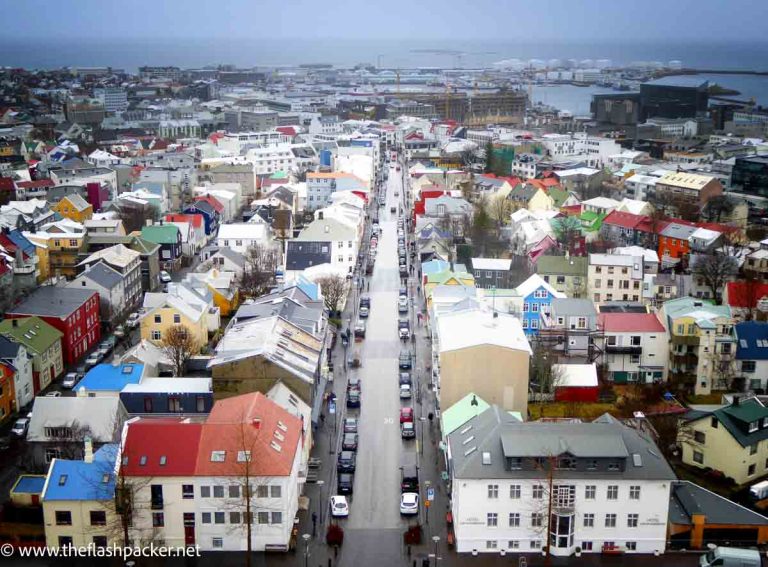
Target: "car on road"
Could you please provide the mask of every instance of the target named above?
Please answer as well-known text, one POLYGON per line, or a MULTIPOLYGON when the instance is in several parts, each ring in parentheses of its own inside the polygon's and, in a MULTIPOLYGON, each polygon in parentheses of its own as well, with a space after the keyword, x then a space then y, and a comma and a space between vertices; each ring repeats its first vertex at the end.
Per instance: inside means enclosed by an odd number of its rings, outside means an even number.
POLYGON ((133 329, 139 326, 141 317, 141 314, 138 312, 134 312, 129 315, 127 319, 125 324, 129 329, 133 329))
POLYGON ((30 419, 31 418, 25 417, 16 420, 13 426, 10 431, 11 435, 12 435, 18 438, 22 438, 26 436, 29 427, 30 419))
POLYGON ((343 426, 343 433, 358 433, 358 422, 357 418, 352 417, 348 417, 344 419, 343 426))
POLYGON ((347 451, 357 451, 358 445, 358 435, 355 433, 345 433, 342 440, 342 450, 347 451))
POLYGON ((356 468, 356 453, 349 451, 342 451, 339 455, 337 461, 337 473, 354 473, 356 468))
POLYGON ((123 325, 119 325, 114 329, 113 334, 115 338, 122 339, 126 334, 125 328, 123 325))
POLYGON ((361 392, 361 382, 360 378, 355 376, 348 379, 347 386, 347 392, 354 390, 361 392))
POLYGON ((399 267, 399 275, 401 278, 405 278, 408 276, 408 272, 407 267, 403 264, 402 263, 399 267))
POLYGON ((415 437, 415 424, 412 422, 404 422, 400 424, 401 430, 401 438, 406 439, 411 439, 415 437))
POLYGON ((167 271, 163 270, 159 272, 159 278, 161 283, 166 284, 171 283, 172 281, 172 277, 167 271))
POLYGON ((85 363, 85 367, 89 369, 97 365, 102 360, 102 355, 97 351, 92 353, 86 358, 85 363))
POLYGON ((330 512, 332 517, 349 517, 349 508, 348 503, 345 496, 341 495, 335 495, 330 497, 330 512))
POLYGON ((413 422, 414 418, 413 407, 403 407, 400 411, 400 423, 409 422, 413 422))
POLYGON ((412 380, 410 372, 399 372, 399 385, 408 384, 408 385, 412 385, 412 380))
POLYGON ((359 408, 361 405, 361 394, 359 390, 350 390, 347 395, 346 406, 349 408, 359 408))
POLYGON ((408 297, 408 293, 407 288, 406 286, 401 286, 399 289, 399 297, 408 297))
POLYGON ((359 304, 361 308, 366 307, 370 308, 371 306, 371 301, 370 296, 364 295, 360 297, 360 302, 359 304))
POLYGON ((412 397, 411 386, 408 384, 401 384, 399 388, 399 395, 400 399, 409 399, 412 397))
MULTIPOLYGON (((399 192, 396 191, 394 194, 395 197, 399 197, 399 192)), ((399 168, 398 169, 399 171, 399 168)))
POLYGON ((79 377, 77 372, 71 372, 66 374, 61 384, 62 388, 71 389, 78 383, 79 377))
POLYGON ((401 351, 399 358, 399 368, 403 370, 410 370, 412 367, 411 356, 408 351, 401 351))
POLYGON ((398 322, 398 335, 401 340, 406 340, 410 338, 410 325, 408 319, 400 319, 398 322))
POLYGON ((354 330, 354 336, 357 338, 365 338, 366 334, 366 325, 365 320, 359 319, 355 325, 354 330))
POLYGON ((369 314, 369 308, 364 306, 359 308, 359 314, 360 318, 364 319, 368 318, 369 314))
POLYGON ((410 492, 401 494, 400 503, 400 511, 401 515, 418 515, 419 511, 419 494, 410 492))
POLYGON ((346 495, 352 494, 353 490, 354 476, 348 473, 338 474, 337 485, 337 490, 339 494, 346 495))
POLYGON ((404 296, 400 296, 398 299, 398 313, 407 313, 409 305, 408 304, 408 298, 404 296))
POLYGON ((61 395, 62 395, 60 391, 51 391, 44 395, 47 397, 61 397, 61 395))

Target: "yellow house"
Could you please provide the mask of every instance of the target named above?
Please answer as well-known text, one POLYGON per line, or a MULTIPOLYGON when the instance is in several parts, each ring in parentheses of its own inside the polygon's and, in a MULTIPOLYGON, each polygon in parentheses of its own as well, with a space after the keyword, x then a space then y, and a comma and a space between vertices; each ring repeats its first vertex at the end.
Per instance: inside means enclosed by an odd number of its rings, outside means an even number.
POLYGON ((191 273, 187 275, 186 281, 199 283, 206 286, 208 290, 212 293, 214 305, 219 308, 221 316, 227 317, 233 314, 238 308, 240 301, 239 290, 237 286, 237 275, 233 272, 221 271, 215 268, 211 268, 208 272, 200 273, 191 273))
POLYGON ((512 202, 512 208, 516 210, 522 208, 532 211, 541 210, 551 210, 555 208, 554 199, 545 191, 541 188, 531 183, 521 183, 513 188, 506 197, 512 202))
POLYGON ((218 311, 213 304, 190 288, 182 284, 170 284, 169 293, 146 293, 144 299, 144 315, 142 316, 140 330, 142 340, 147 340, 156 345, 161 346, 168 330, 177 325, 183 325, 192 335, 196 348, 196 354, 207 344, 209 332, 215 331, 218 327, 219 321, 218 311))
POLYGON ((431 306, 432 293, 435 288, 442 285, 453 286, 463 286, 474 287, 475 283, 473 275, 468 272, 455 272, 448 270, 426 275, 426 280, 424 284, 424 291, 427 303, 428 312, 431 306))
POLYGON ((54 276, 61 276, 71 279, 77 275, 81 252, 84 251, 86 232, 82 224, 65 218, 65 219, 44 225, 36 232, 24 232, 24 236, 35 245, 39 261, 40 276, 38 280, 42 282, 54 276))
POLYGON ((93 207, 82 197, 78 194, 73 194, 64 197, 56 204, 51 208, 62 216, 76 222, 81 223, 92 218, 93 214, 93 207))
POLYGON ((721 472, 724 476, 733 479, 737 485, 752 483, 768 475, 768 410, 757 398, 740 399, 736 396, 731 404, 712 411, 700 410, 693 410, 684 416, 678 435, 678 442, 682 449, 682 460, 685 464, 702 469, 710 469, 721 472))
POLYGON ((94 453, 87 438, 84 460, 80 461, 54 458, 51 462, 42 494, 43 515, 47 547, 60 547, 68 545, 85 546, 92 544, 99 547, 122 543, 121 519, 115 510, 115 460, 117 453, 117 445, 107 444, 94 453))

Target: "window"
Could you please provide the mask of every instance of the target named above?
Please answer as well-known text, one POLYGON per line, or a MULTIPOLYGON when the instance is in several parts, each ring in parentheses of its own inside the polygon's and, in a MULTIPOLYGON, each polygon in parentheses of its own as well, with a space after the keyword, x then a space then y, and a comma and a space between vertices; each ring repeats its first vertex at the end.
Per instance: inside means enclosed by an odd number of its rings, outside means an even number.
POLYGON ((524 313, 529 311, 529 304, 527 303, 523 303, 523 311, 524 313))
POLYGON ((55 524, 61 526, 65 526, 72 525, 71 511, 55 511, 55 524))
POLYGON ((496 513, 487 513, 487 526, 490 527, 496 527, 498 524, 498 514, 496 513))
POLYGON ((214 512, 214 523, 217 524, 224 524, 225 522, 225 512, 214 512))
POLYGON ((532 498, 535 499, 542 499, 543 497, 544 489, 543 485, 534 485, 533 487, 532 498))
POLYGON ((590 528, 594 527, 594 522, 595 514, 593 513, 586 513, 583 517, 583 526, 586 528, 590 528))
POLYGON ((755 474, 756 470, 756 466, 755 464, 751 464, 748 468, 748 476, 752 476, 755 474))
POLYGON ((95 548, 103 548, 107 547, 107 542, 108 544, 107 537, 105 536, 93 536, 92 540, 95 548))
POLYGON ((597 470, 598 466, 598 461, 595 459, 590 459, 589 461, 588 459, 586 466, 587 470, 597 470))
POLYGON ((593 549, 593 542, 589 541, 585 541, 581 543, 581 547, 583 551, 592 551, 593 549))
POLYGON ((594 282, 594 288, 598 289, 601 288, 601 279, 595 279, 594 282))
POLYGON ((182 498, 185 499, 193 499, 194 497, 194 489, 193 485, 185 484, 186 485, 182 485, 182 498))
POLYGON ((162 337, 161 332, 158 330, 153 330, 151 333, 151 339, 155 341, 160 341, 162 337))
POLYGON ((641 487, 637 485, 631 485, 630 488, 629 494, 629 498, 633 500, 639 500, 640 498, 641 491, 641 487))
POLYGON ((169 413, 178 413, 182 411, 181 400, 179 397, 173 396, 169 396, 168 401, 168 409, 169 413))
POLYGON ((216 537, 212 538, 212 548, 223 548, 223 538, 221 537, 216 537))
POLYGON ((90 511, 90 524, 93 526, 102 526, 106 525, 106 511, 90 511))
POLYGON ((162 317, 160 314, 156 314, 154 317, 154 323, 162 323, 162 317))
POLYGON ((153 512, 152 515, 152 523, 153 527, 164 527, 164 514, 161 512, 153 512))
POLYGON ((609 485, 607 488, 607 499, 610 500, 617 500, 618 498, 618 485, 609 485))
POLYGON ((694 441, 698 443, 703 444, 706 442, 706 436, 704 432, 700 431, 695 431, 694 434, 694 441))
POLYGON ((541 547, 541 541, 539 540, 531 540, 530 544, 530 548, 533 549, 540 549, 541 547))
POLYGON ((741 364, 742 372, 745 373, 754 373, 756 370, 756 361, 752 360, 744 360, 741 364))
POLYGON ((230 519, 229 523, 232 524, 240 524, 241 522, 241 516, 240 512, 230 512, 230 519))
POLYGON ((497 549, 497 541, 495 540, 487 540, 486 543, 486 549, 497 549))
POLYGON ((197 396, 196 399, 196 412, 201 413, 205 412, 205 397, 203 396, 197 396))
POLYGON ((530 328, 533 329, 538 329, 539 325, 539 323, 538 319, 534 319, 530 321, 530 328))
POLYGON ((630 528, 634 528, 638 527, 639 515, 635 513, 631 513, 633 514, 628 514, 627 519, 627 527, 630 528))
POLYGON ((499 486, 494 484, 492 484, 487 486, 487 491, 489 500, 490 499, 494 499, 498 498, 498 492, 499 486))
POLYGON ((269 524, 269 512, 258 512, 257 515, 257 520, 258 524, 269 524))
POLYGON ((596 498, 596 486, 594 485, 589 485, 585 487, 585 499, 589 499, 592 500, 596 498))
POLYGON ((508 549, 519 549, 520 545, 520 544, 519 540, 509 540, 508 543, 508 549))
POLYGON ((759 427, 758 421, 754 421, 749 423, 749 427, 748 431, 751 433, 757 431, 759 427))
POLYGON ((631 354, 630 357, 630 362, 633 364, 639 364, 640 362, 640 355, 638 354, 631 354))
POLYGON ((174 324, 179 324, 181 323, 181 319, 180 314, 174 314, 173 316, 173 320, 174 324))
POLYGON ((213 487, 213 494, 214 498, 223 498, 224 496, 224 486, 218 485, 214 486, 213 487))
POLYGON ((535 304, 531 304, 531 312, 536 313, 540 312, 539 311, 539 307, 540 307, 538 303, 533 303, 535 304))
POLYGON ((203 512, 202 515, 202 523, 205 524, 210 524, 211 522, 211 512, 203 512))
POLYGON ((521 486, 519 485, 511 485, 510 488, 510 498, 513 499, 520 499, 521 497, 521 486))
POLYGON ((699 464, 703 464, 704 460, 703 453, 699 451, 694 451, 693 454, 693 460, 694 462, 699 464))
POLYGON ((230 485, 228 488, 228 494, 230 498, 239 498, 240 494, 240 489, 239 485, 230 485))
POLYGON ((605 519, 605 527, 608 528, 614 528, 616 527, 616 523, 617 515, 615 514, 606 514, 605 519))
POLYGON ((200 490, 202 499, 203 498, 208 498, 212 495, 211 494, 210 486, 201 486, 201 490, 200 490))
POLYGON ((754 455, 756 454, 758 449, 758 445, 756 444, 752 444, 754 445, 750 445, 749 449, 749 453, 750 455, 754 455))
POLYGON ((144 412, 147 413, 152 413, 153 409, 152 398, 148 396, 144 397, 144 412))
POLYGON ((152 509, 162 509, 163 505, 163 489, 162 485, 150 485, 151 497, 151 505, 152 509))
POLYGON ((531 514, 531 527, 542 527, 543 523, 543 514, 541 513, 536 512, 531 514))
POLYGON ((259 498, 267 498, 268 496, 268 486, 266 485, 258 485, 257 488, 256 496, 259 498))
POLYGON ((272 512, 271 515, 271 524, 282 524, 282 512, 272 512))
POLYGON ((509 527, 520 527, 520 514, 518 513, 510 513, 509 516, 509 527))

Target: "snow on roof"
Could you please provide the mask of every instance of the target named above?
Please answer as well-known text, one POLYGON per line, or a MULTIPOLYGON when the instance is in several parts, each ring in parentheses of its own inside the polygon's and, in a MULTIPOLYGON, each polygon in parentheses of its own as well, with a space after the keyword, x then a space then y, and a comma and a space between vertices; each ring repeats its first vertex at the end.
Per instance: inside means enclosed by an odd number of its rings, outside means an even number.
POLYGON ((491 311, 474 310, 444 313, 438 317, 438 324, 440 340, 440 352, 453 351, 480 345, 492 345, 510 349, 523 351, 531 354, 530 344, 526 338, 519 319, 509 315, 499 314, 496 318, 491 311))
POLYGON ((129 393, 133 392, 142 393, 210 393, 212 390, 212 379, 204 377, 174 377, 170 378, 162 377, 149 377, 143 379, 140 383, 132 384, 127 384, 122 390, 123 393, 129 393))
POLYGON ((556 385, 560 387, 598 387, 598 381, 595 363, 590 364, 552 364, 552 374, 556 377, 557 383, 556 385))
POLYGON ((512 260, 508 259, 482 258, 472 258, 472 265, 473 269, 482 270, 486 270, 509 271, 512 260))
POLYGON ((517 293, 523 298, 527 297, 536 290, 543 286, 554 298, 566 298, 565 294, 557 291, 548 284, 542 277, 537 274, 533 274, 516 288, 517 293))

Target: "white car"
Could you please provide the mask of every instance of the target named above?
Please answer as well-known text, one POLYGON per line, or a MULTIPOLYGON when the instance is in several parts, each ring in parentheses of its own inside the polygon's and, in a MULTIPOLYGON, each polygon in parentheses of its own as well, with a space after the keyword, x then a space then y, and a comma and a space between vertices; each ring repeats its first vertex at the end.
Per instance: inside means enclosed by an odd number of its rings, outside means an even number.
POLYGON ((407 313, 409 305, 407 297, 400 296, 398 300, 398 312, 401 313, 407 313))
POLYGON ((410 399, 412 396, 411 386, 408 384, 401 384, 399 390, 399 395, 400 399, 410 399))
POLYGON ((60 391, 53 391, 46 394, 44 395, 47 397, 56 397, 54 398, 61 397, 61 395, 62 395, 60 391))
POLYGON ((127 318, 126 322, 126 326, 130 329, 136 328, 140 323, 141 314, 138 312, 134 312, 127 318))
POLYGON ((29 427, 30 421, 30 417, 26 417, 17 419, 10 431, 13 436, 20 438, 26 436, 29 427))
POLYGON ((172 279, 170 275, 167 271, 163 270, 161 272, 160 270, 159 278, 161 283, 166 284, 172 282, 172 279))
POLYGON ((72 389, 77 384, 79 377, 77 372, 71 372, 67 373, 61 384, 63 388, 72 389))
POLYGON ((401 494, 400 505, 400 515, 418 515, 419 511, 419 494, 415 493, 408 492, 401 494))
POLYGON ((330 508, 332 517, 349 517, 349 508, 347 500, 345 496, 341 495, 335 495, 330 497, 330 508))

